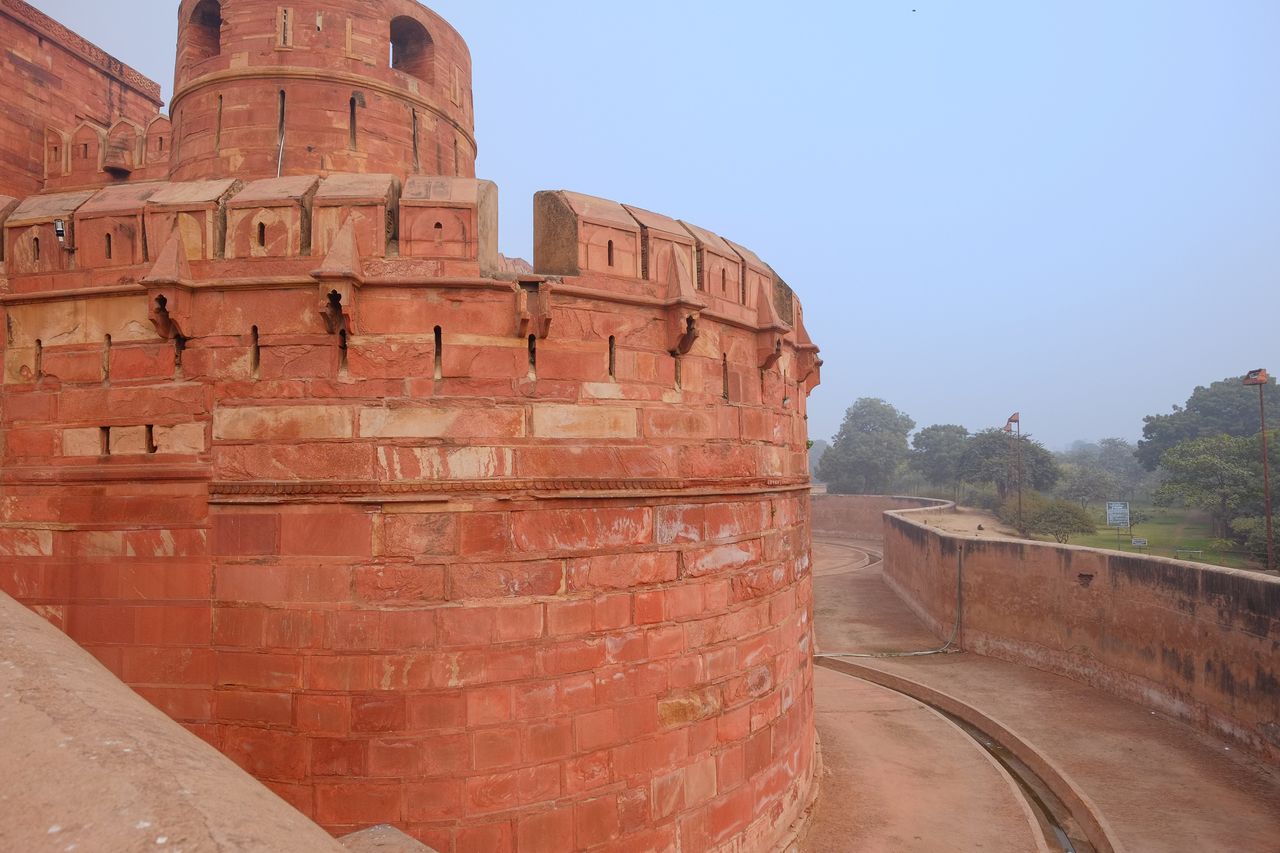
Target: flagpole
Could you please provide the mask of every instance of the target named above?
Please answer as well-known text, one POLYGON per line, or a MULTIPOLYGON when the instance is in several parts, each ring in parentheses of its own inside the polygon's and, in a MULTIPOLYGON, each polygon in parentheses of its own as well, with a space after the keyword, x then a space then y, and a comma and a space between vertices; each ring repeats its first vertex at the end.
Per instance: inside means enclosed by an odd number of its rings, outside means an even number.
POLYGON ((1266 369, 1258 369, 1248 373, 1243 381, 1246 386, 1257 385, 1259 393, 1260 415, 1260 434, 1262 454, 1264 498, 1265 528, 1267 551, 1267 571, 1275 570, 1271 491, 1269 473, 1268 438, 1267 434, 1265 404, 1265 389, 1270 383, 1270 378, 1266 369))
POLYGON ((1265 399, 1264 392, 1266 385, 1261 383, 1258 387, 1260 403, 1261 435, 1264 487, 1265 524, 1267 543, 1267 568, 1269 572, 1275 568, 1272 520, 1271 489, 1269 475, 1268 445, 1265 408, 1265 399))
POLYGON ((1019 417, 1017 423, 1017 451, 1018 487, 1018 505, 1019 531, 1021 535, 1026 536, 1026 530, 1025 521, 1023 513, 1023 451, 1021 441, 1021 422, 1019 417))

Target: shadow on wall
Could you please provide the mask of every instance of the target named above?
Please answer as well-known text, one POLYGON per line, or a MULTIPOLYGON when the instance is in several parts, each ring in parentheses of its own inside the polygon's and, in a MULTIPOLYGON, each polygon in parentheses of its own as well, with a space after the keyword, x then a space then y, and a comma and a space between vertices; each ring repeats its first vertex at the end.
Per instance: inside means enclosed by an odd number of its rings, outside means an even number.
POLYGON ((430 853, 429 849, 390 827, 380 827, 337 841, 225 757, 132 691, 73 641, 37 615, 0 592, 0 694, 7 698, 0 700, 0 763, 6 768, 6 819, 0 827, 0 850, 24 850, 61 849, 128 850, 179 844, 187 851, 271 850, 279 853, 365 850, 375 839, 388 853, 430 853))
POLYGON ((951 505, 920 498, 816 497, 813 502, 814 531, 860 538, 883 538, 885 579, 939 637, 949 632, 955 620, 957 570, 963 574, 962 646, 967 650, 1061 674, 1179 718, 1238 743, 1274 764, 1280 759, 1280 577, 1161 558, 1035 542, 964 539, 912 520, 917 511, 951 505), (874 531, 876 517, 881 519, 881 532, 874 531))

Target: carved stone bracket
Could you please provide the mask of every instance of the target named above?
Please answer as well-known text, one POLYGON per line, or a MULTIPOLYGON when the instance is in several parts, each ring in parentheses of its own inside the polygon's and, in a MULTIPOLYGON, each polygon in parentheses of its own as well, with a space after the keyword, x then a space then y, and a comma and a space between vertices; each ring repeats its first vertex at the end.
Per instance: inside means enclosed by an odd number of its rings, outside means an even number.
POLYGON ((519 279, 515 285, 516 315, 517 336, 522 339, 534 334, 540 340, 548 337, 552 320, 552 300, 553 286, 550 281, 539 279, 519 279))
POLYGON ((167 340, 177 340, 187 337, 192 328, 192 316, 194 297, 192 276, 184 244, 178 231, 174 230, 165 244, 155 264, 141 282, 147 288, 149 309, 148 316, 158 335, 167 340))
POLYGON ((699 325, 701 314, 700 309, 692 309, 684 304, 671 307, 667 312, 668 339, 670 344, 669 352, 678 355, 683 355, 688 353, 701 335, 701 329, 699 325))
POLYGON ((357 291, 364 281, 363 267, 353 222, 350 216, 338 232, 320 268, 310 274, 318 283, 318 310, 329 334, 356 333, 356 317, 357 291))
POLYGON ((774 303, 774 283, 770 281, 761 281, 757 291, 757 323, 756 344, 760 370, 767 370, 774 366, 782 356, 784 337, 793 330, 780 318, 774 303))

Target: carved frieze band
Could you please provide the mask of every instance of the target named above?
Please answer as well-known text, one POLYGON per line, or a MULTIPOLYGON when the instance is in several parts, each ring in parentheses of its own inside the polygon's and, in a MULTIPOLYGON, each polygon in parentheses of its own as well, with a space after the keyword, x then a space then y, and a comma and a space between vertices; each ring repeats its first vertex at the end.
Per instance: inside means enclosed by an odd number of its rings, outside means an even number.
POLYGON ((580 493, 597 495, 605 493, 639 494, 644 493, 726 493, 768 490, 777 491, 810 488, 810 479, 803 477, 783 478, 687 479, 492 479, 488 480, 371 482, 279 481, 247 481, 239 482, 217 481, 210 484, 210 498, 341 498, 394 499, 409 496, 433 496, 444 499, 461 494, 509 494, 514 493, 545 494, 580 493))
POLYGON ((4 13, 21 22, 54 41, 69 51, 78 54, 107 74, 121 81, 155 103, 158 108, 162 103, 160 85, 149 79, 51 18, 21 0, 0 0, 0 13, 4 13))

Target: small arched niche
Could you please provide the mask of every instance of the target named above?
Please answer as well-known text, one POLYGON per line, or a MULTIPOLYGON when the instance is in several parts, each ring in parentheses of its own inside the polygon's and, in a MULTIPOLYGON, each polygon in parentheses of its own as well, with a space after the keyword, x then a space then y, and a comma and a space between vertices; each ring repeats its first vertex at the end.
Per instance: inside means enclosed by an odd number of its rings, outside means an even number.
POLYGON ((392 19, 390 26, 390 64, 392 68, 419 79, 429 84, 434 83, 434 71, 435 61, 433 41, 428 31, 422 24, 410 17, 400 16, 392 19))
POLYGON ((194 62, 199 62, 219 55, 222 19, 219 0, 202 0, 193 9, 189 23, 188 46, 190 59, 194 62))

